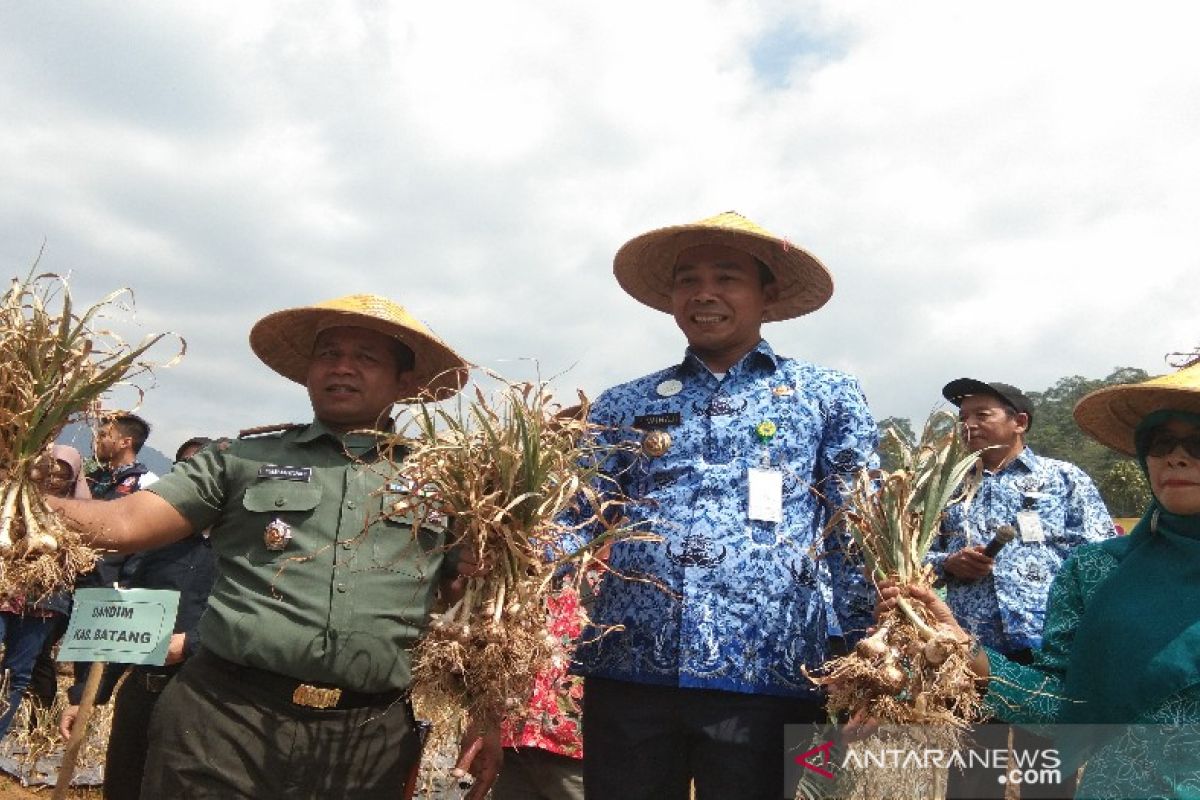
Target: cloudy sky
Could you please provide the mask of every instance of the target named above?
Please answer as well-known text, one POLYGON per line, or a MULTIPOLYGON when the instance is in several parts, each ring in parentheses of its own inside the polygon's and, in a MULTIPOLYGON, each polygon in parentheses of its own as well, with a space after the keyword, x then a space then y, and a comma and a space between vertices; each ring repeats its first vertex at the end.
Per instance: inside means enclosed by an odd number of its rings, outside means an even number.
POLYGON ((70 274, 76 300, 90 303, 117 286, 136 290, 136 319, 123 333, 175 330, 189 342, 185 361, 161 373, 142 410, 158 428, 152 443, 168 453, 186 436, 309 417, 305 394, 258 364, 245 341, 251 323, 267 312, 353 292, 377 292, 398 299, 471 360, 514 377, 551 376, 561 391, 598 391, 679 359, 683 343, 671 319, 625 297, 611 276, 611 258, 622 242, 643 231, 735 209, 816 254, 835 275, 835 296, 819 313, 763 329, 777 350, 858 374, 877 416, 925 417, 946 380, 963 374, 1042 390, 1064 375, 1102 377, 1118 365, 1165 371, 1164 353, 1198 345, 1200 180, 1200 10, 1183 3, 1009 2, 550 2, 456 3, 306 2, 0 2, 0 263, 11 276, 25 272, 45 242, 41 268, 70 274))

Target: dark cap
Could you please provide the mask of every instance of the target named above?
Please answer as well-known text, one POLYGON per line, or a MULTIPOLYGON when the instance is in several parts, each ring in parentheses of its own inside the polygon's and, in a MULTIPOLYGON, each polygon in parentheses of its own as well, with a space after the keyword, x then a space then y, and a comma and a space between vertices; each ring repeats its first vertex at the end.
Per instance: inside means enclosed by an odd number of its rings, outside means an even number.
POLYGON ((1003 402, 1016 412, 1026 414, 1028 418, 1028 427, 1032 428, 1033 416, 1033 405, 1026 395, 1018 388, 1009 384, 998 382, 986 383, 972 378, 958 378, 943 386, 942 393, 945 398, 956 406, 960 406, 964 398, 971 395, 989 395, 995 397, 1003 402))

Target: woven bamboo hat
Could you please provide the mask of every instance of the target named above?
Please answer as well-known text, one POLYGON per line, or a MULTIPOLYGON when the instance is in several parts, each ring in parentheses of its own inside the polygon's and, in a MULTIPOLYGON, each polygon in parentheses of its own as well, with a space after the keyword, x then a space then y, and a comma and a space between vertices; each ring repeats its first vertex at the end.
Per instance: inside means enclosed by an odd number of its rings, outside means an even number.
POLYGON ((421 392, 442 399, 459 391, 465 383, 470 365, 400 305, 377 295, 357 294, 321 302, 312 306, 287 309, 267 315, 256 323, 250 333, 250 343, 254 352, 266 365, 290 380, 304 385, 316 339, 322 331, 335 327, 360 327, 376 331, 395 338, 412 350, 414 357, 413 376, 421 392))
POLYGON ((1174 410, 1200 414, 1200 363, 1165 376, 1151 379, 1141 383, 1120 385, 1100 389, 1083 397, 1074 407, 1074 417, 1082 430, 1100 443, 1127 455, 1136 456, 1135 431, 1140 421, 1153 411, 1174 410))
POLYGON ((681 251, 698 245, 717 244, 732 247, 750 254, 765 264, 774 275, 780 298, 766 309, 764 321, 776 321, 798 317, 820 308, 833 295, 832 275, 814 256, 784 239, 771 233, 732 210, 694 223, 657 229, 631 239, 621 247, 614 259, 614 273, 621 287, 638 301, 658 310, 671 313, 671 289, 675 264, 681 251))

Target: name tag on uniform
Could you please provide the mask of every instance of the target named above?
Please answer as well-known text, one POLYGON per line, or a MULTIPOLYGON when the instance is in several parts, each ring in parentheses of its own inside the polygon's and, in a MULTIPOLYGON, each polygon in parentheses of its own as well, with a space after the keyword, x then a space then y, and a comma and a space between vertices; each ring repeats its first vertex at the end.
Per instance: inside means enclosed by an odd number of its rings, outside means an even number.
POLYGON ((312 468, 276 465, 267 464, 260 467, 257 476, 262 479, 284 480, 306 482, 311 481, 312 468))
POLYGON ((633 427, 639 429, 659 429, 672 426, 676 426, 681 424, 681 414, 678 412, 667 412, 657 414, 641 415, 635 416, 633 427))
POLYGON ((782 521, 782 473, 778 470, 751 468, 748 472, 748 502, 749 518, 753 520, 778 523, 782 521))
POLYGON ((1022 511, 1017 514, 1017 522, 1021 537, 1022 542, 1029 543, 1041 543, 1045 541, 1045 537, 1044 530, 1037 512, 1033 511, 1022 511))

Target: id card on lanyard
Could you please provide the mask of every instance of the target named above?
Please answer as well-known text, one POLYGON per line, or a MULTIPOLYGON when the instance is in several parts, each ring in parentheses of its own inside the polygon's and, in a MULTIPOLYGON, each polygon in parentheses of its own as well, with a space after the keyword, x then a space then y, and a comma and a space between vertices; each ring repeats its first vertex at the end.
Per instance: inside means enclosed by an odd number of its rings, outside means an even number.
POLYGON ((750 468, 748 472, 748 515, 751 521, 782 522, 782 472, 776 469, 762 468, 750 468))

